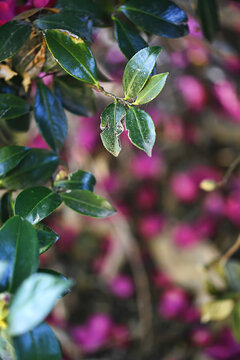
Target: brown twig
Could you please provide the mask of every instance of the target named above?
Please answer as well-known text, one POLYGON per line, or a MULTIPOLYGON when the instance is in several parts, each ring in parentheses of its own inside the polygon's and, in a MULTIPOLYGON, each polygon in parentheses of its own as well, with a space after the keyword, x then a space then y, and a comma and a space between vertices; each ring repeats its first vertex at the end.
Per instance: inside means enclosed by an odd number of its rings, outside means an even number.
POLYGON ((240 154, 230 165, 224 176, 222 180, 217 183, 217 187, 219 187, 217 188, 225 186, 228 182, 232 174, 240 163, 240 154))

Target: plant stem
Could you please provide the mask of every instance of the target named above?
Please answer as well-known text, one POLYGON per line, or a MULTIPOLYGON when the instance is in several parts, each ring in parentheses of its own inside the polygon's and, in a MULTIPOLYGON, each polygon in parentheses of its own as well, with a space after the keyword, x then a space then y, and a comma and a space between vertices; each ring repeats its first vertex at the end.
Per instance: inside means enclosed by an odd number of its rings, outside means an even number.
POLYGON ((105 90, 102 86, 96 87, 97 86, 92 86, 93 89, 104 94, 105 95, 109 97, 111 97, 116 100, 123 104, 123 105, 130 106, 132 105, 132 103, 128 101, 121 97, 116 96, 116 95, 109 92, 105 90))

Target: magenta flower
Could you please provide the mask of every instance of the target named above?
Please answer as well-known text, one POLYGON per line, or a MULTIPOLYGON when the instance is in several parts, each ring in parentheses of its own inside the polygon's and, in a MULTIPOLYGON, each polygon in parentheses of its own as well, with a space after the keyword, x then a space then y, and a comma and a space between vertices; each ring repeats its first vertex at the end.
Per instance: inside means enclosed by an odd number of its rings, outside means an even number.
POLYGON ((137 191, 135 195, 135 201, 138 208, 138 209, 143 210, 151 210, 157 202, 158 200, 159 194, 157 189, 151 184, 146 184, 137 189, 137 191))
POLYGON ((0 0, 0 26, 9 21, 15 16, 16 2, 15 0, 0 0))
POLYGON ((202 110, 206 103, 206 92, 203 85, 202 84, 198 79, 192 76, 188 75, 184 75, 179 77, 178 77, 176 81, 176 85, 178 89, 183 97, 188 107, 193 110, 197 111, 202 110))
POLYGON ((203 33, 202 35, 201 27, 196 19, 192 17, 189 17, 188 23, 189 29, 189 34, 195 37, 199 38, 203 38, 203 33))
POLYGON ((199 194, 199 190, 198 186, 192 177, 188 172, 182 172, 173 175, 170 182, 170 186, 173 193, 179 201, 181 201, 185 203, 190 203, 194 202, 197 198, 199 194))
POLYGON ((108 285, 111 292, 118 297, 124 299, 131 297, 134 293, 134 284, 130 276, 120 274, 116 276, 109 282, 109 284, 108 285))
POLYGON ((158 305, 158 313, 164 318, 168 319, 172 319, 178 317, 184 312, 185 312, 187 308, 189 305, 189 299, 187 293, 183 290, 179 288, 175 287, 176 288, 171 288, 166 290, 160 298, 158 305))
POLYGON ((190 225, 186 223, 180 223, 179 225, 175 226, 175 228, 173 230, 173 240, 176 245, 180 247, 185 248, 193 246, 197 243, 200 239, 193 225, 190 225))
POLYGON ((195 327, 191 332, 190 336, 192 341, 194 345, 200 347, 204 347, 209 346, 213 339, 213 337, 209 329, 203 326, 197 326, 199 327, 195 327))
POLYGON ((231 83, 227 81, 222 81, 222 82, 215 84, 213 90, 216 97, 222 107, 223 110, 234 120, 238 122, 240 121, 240 101, 237 95, 237 90, 234 84, 231 83))
POLYGON ((138 152, 135 157, 131 160, 130 169, 130 170, 135 177, 139 179, 148 179, 157 178, 161 177, 164 171, 164 161, 163 157, 160 152, 159 154, 154 153, 151 158, 142 152, 138 152))
POLYGON ((225 204, 225 215, 231 222, 237 226, 240 226, 240 193, 239 191, 235 191, 230 194, 230 196, 226 199, 225 204))
POLYGON ((216 360, 238 360, 240 357, 240 344, 237 343, 233 337, 232 333, 231 333, 230 329, 226 328, 224 329, 223 329, 214 343, 207 348, 205 352, 209 356, 213 359, 216 360))
POLYGON ((210 193, 209 193, 205 196, 203 207, 204 205, 204 210, 210 215, 214 216, 215 217, 221 217, 224 213, 224 199, 221 193, 215 191, 210 193))
POLYGON ((139 227, 139 234, 145 239, 149 239, 153 238, 158 235, 162 232, 166 223, 166 221, 165 217, 161 214, 150 214, 152 215, 147 215, 143 216, 140 220, 139 227))

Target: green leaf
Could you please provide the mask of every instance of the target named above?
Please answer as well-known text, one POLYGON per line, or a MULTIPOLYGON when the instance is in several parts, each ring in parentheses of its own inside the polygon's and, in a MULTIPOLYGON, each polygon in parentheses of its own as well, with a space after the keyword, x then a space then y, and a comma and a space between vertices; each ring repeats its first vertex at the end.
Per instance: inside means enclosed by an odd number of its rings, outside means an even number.
POLYGON ((98 87, 99 85, 97 78, 97 73, 95 60, 91 51, 89 47, 85 44, 83 40, 77 37, 68 35, 64 32, 57 30, 47 30, 45 34, 46 41, 49 49, 52 54, 59 64, 67 72, 74 77, 80 80, 94 85, 98 87))
POLYGON ((97 195, 90 191, 86 190, 74 190, 61 194, 61 195, 65 204, 66 205, 75 211, 83 215, 100 218, 108 217, 116 213, 116 210, 103 198, 97 195))
POLYGON ((30 107, 28 103, 22 98, 18 96, 11 94, 0 94, 0 120, 6 120, 15 118, 27 113, 30 111, 30 107))
POLYGON ((43 17, 38 18, 35 23, 39 28, 43 30, 52 29, 57 29, 66 30, 78 36, 84 40, 91 42, 92 38, 92 30, 91 21, 85 16, 71 10, 63 9, 65 10, 60 12, 60 13, 48 15, 43 17))
POLYGON ((7 127, 13 131, 18 132, 26 132, 29 130, 31 118, 30 117, 30 113, 27 113, 23 115, 16 118, 6 120, 6 123, 7 127))
POLYGON ((96 183, 96 179, 95 178, 91 173, 83 171, 84 170, 78 170, 77 172, 70 174, 69 179, 65 180, 59 180, 54 182, 54 186, 58 189, 62 191, 70 190, 74 190, 78 189, 85 190, 93 191, 96 183))
POLYGON ((30 23, 14 21, 10 21, 0 27, 0 62, 14 55, 22 46, 27 40, 29 38, 31 31, 31 25, 30 23))
POLYGON ((135 108, 131 108, 127 113, 125 122, 126 128, 129 132, 128 135, 132 143, 139 148, 146 152, 148 156, 151 156, 153 146, 155 142, 156 137, 155 128, 154 124, 149 114, 142 110, 135 108))
POLYGON ((64 280, 59 277, 48 274, 36 273, 26 279, 18 289, 11 302, 8 320, 8 333, 12 336, 21 335, 28 331, 29 331, 42 322, 52 309, 57 301, 60 295, 71 286, 72 282, 69 280, 64 280))
POLYGON ((101 136, 102 141, 104 146, 109 152, 115 156, 118 156, 121 150, 121 147, 119 141, 119 136, 123 131, 124 129, 121 121, 126 114, 126 110, 124 106, 116 101, 108 106, 104 110, 101 115, 101 122, 100 127, 102 131, 101 136))
POLYGON ((148 45, 145 41, 140 35, 136 28, 135 28, 124 23, 117 18, 113 16, 112 18, 114 22, 115 37, 116 37, 119 47, 128 60, 132 58, 138 51, 148 46, 148 45))
POLYGON ((59 152, 63 146, 67 135, 67 120, 61 103, 58 97, 56 97, 39 79, 37 82, 37 90, 35 100, 34 109, 34 113, 37 124, 40 131, 42 135, 50 147, 57 152, 59 152))
POLYGON ((0 205, 0 221, 2 225, 5 221, 7 221, 12 215, 13 217, 13 207, 12 196, 11 192, 5 192, 1 198, 0 205))
POLYGON ((12 145, 14 146, 9 146, 1 147, 0 150, 0 177, 4 175, 17 166, 20 162, 27 154, 29 152, 30 148, 21 146, 16 146, 12 145))
MULTIPOLYGON (((50 274, 51 275, 58 277, 63 280, 66 281, 68 281, 68 279, 62 274, 54 270, 50 269, 43 268, 39 268, 38 271, 38 273, 50 274)), ((68 294, 71 290, 70 286, 69 288, 64 291, 59 297, 60 298, 61 298, 68 294)))
POLYGON ((32 225, 27 221, 19 217, 21 216, 13 216, 0 228, 0 260, 8 262, 7 272, 1 282, 1 287, 6 287, 7 285, 10 292, 15 292, 23 280, 36 271, 38 264, 38 260, 39 246, 36 231, 32 225))
POLYGON ((95 96, 91 88, 85 84, 74 78, 68 75, 67 76, 55 77, 55 86, 56 94, 60 99, 64 108, 76 115, 88 117, 92 116, 96 111, 95 96))
POLYGON ((150 33, 165 37, 172 38, 176 38, 184 36, 188 34, 188 27, 185 23, 187 20, 187 16, 185 12, 174 3, 172 1, 166 0, 157 1, 155 0, 148 0, 147 2, 144 0, 129 0, 123 5, 119 9, 119 11, 123 12, 132 22, 141 28, 150 33))
POLYGON ((133 105, 140 105, 145 104, 149 102, 155 98, 160 93, 164 86, 168 75, 170 73, 164 73, 156 75, 155 75, 150 78, 143 89, 140 92, 137 96, 137 97, 133 105))
POLYGON ((53 245, 59 240, 59 235, 46 225, 43 223, 39 223, 35 225, 35 229, 36 229, 39 242, 39 253, 40 255, 45 252, 53 245))
POLYGON ((134 98, 142 89, 147 81, 151 73, 156 62, 158 56, 162 49, 162 48, 158 46, 148 47, 141 50, 131 58, 131 59, 127 64, 124 71, 123 78, 123 88, 125 95, 126 99, 130 98, 134 98))
POLYGON ((234 307, 230 317, 231 329, 232 327, 233 334, 238 343, 239 341, 240 343, 240 302, 237 302, 234 307))
POLYGON ((13 344, 15 349, 16 355, 16 360, 61 360, 62 358, 60 346, 58 341, 54 333, 50 327, 46 323, 42 323, 30 331, 22 335, 13 338, 13 344))
POLYGON ((6 261, 0 261, 0 284, 1 282, 1 281, 4 275, 5 270, 6 271, 8 264, 6 261))
POLYGON ((27 220, 32 224, 36 224, 45 218, 49 215, 58 207, 59 207, 62 202, 61 196, 56 193, 45 187, 39 187, 34 187, 24 190, 17 196, 15 204, 15 214, 18 215, 27 220))
POLYGON ((212 41, 220 26, 219 24, 218 5, 217 1, 215 0, 198 0, 197 7, 197 12, 199 16, 201 21, 202 29, 204 36, 210 41, 212 41))
POLYGON ((20 164, 11 171, 2 179, 2 185, 8 189, 21 189, 32 186, 37 185, 45 184, 49 180, 56 169, 58 165, 59 160, 57 155, 51 151, 43 149, 37 149, 31 148, 25 157, 20 163, 20 164))
POLYGON ((240 262, 235 260, 228 260, 225 265, 225 270, 228 283, 231 289, 236 291, 240 291, 240 262))

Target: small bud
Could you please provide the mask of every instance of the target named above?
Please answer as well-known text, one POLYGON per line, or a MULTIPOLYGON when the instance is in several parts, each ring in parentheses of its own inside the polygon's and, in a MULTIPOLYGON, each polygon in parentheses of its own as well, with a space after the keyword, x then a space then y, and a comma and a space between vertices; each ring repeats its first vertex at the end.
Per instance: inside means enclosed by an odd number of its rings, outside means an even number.
POLYGON ((207 179, 205 179, 201 181, 200 185, 199 185, 201 189, 207 192, 209 192, 214 191, 217 187, 217 183, 213 180, 207 179))

